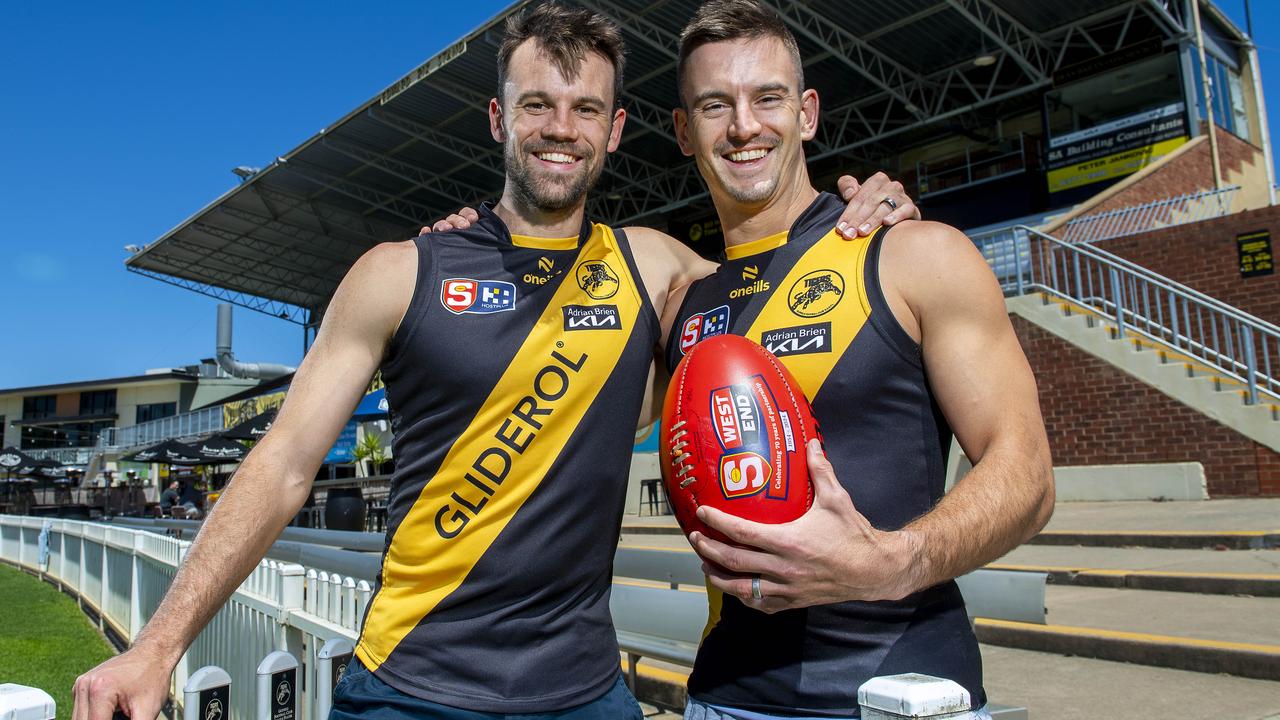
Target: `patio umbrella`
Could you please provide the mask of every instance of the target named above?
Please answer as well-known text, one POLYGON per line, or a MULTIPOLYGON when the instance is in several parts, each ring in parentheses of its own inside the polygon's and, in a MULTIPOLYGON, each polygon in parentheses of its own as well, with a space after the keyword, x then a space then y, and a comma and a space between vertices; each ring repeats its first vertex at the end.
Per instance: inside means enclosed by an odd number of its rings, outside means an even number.
POLYGON ((29 468, 33 468, 38 461, 17 448, 10 446, 0 450, 0 471, 13 474, 29 474, 29 468))
POLYGON ((219 436, 214 436, 190 445, 197 451, 201 462, 189 464, 210 465, 238 462, 243 459, 248 452, 248 448, 237 442, 219 436))
POLYGON ((28 475, 43 480, 50 480, 58 478, 65 478, 67 474, 66 467, 61 463, 47 458, 36 460, 29 469, 28 475))
POLYGON ((260 440, 267 433, 274 421, 277 413, 277 409, 271 409, 240 423, 228 430, 219 434, 220 437, 232 440, 260 440))
POLYGON ((123 457, 119 459, 124 462, 157 463, 175 465, 191 465, 202 464, 202 459, 198 450, 190 445, 173 440, 165 440, 157 444, 123 457))

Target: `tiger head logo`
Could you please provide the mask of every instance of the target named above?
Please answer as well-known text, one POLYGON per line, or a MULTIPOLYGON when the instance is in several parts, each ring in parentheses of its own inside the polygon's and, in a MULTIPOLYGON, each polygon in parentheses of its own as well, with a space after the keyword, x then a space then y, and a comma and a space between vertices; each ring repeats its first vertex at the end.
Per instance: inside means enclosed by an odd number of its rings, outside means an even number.
POLYGON ((794 314, 804 317, 816 317, 827 313, 839 303, 844 293, 845 283, 843 277, 837 272, 828 268, 808 273, 795 282, 789 293, 789 306, 794 314))
POLYGON ((592 299, 603 300, 609 298, 616 294, 619 288, 619 278, 604 260, 588 260, 579 264, 576 271, 576 277, 579 285, 592 299))

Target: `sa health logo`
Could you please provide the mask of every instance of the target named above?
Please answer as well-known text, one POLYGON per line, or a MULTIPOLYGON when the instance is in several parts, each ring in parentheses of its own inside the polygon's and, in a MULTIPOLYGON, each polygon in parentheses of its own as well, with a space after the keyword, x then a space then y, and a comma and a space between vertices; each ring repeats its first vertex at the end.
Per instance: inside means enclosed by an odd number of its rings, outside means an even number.
POLYGON ((465 278, 452 278, 442 281, 441 302, 447 310, 456 315, 467 314, 490 314, 515 309, 516 289, 513 283, 504 281, 480 280, 465 278))
POLYGON ((713 309, 693 315, 687 319, 681 329, 680 342, 680 352, 685 355, 694 345, 706 338, 724 334, 728 332, 730 313, 728 305, 723 305, 713 309))

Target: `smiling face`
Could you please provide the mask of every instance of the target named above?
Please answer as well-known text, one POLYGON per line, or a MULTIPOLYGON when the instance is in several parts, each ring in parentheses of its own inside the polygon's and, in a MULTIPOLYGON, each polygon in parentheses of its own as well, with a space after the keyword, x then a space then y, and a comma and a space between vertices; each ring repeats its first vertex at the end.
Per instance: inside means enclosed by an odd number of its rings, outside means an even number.
POLYGON ((614 110, 614 68, 606 57, 590 51, 578 65, 575 77, 566 78, 554 62, 542 52, 536 40, 529 40, 517 47, 511 57, 500 99, 491 100, 489 111, 493 138, 503 143, 507 184, 506 189, 517 206, 543 213, 557 213, 583 206, 586 194, 602 174, 606 154, 616 150, 626 114, 620 109, 614 110))
POLYGON ((685 105, 675 111, 677 139, 684 154, 693 156, 718 208, 730 207, 744 211, 780 200, 792 189, 809 188, 801 141, 811 139, 816 131, 818 100, 815 91, 798 88, 794 60, 780 39, 766 36, 702 44, 689 53, 680 89, 685 105))

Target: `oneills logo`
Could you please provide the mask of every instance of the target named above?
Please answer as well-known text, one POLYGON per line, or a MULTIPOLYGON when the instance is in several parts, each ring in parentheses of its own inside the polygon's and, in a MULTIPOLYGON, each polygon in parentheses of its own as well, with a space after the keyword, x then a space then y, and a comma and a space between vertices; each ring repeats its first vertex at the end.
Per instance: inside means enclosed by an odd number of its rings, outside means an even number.
POLYGON ((840 301, 844 293, 845 285, 843 278, 838 272, 828 269, 812 271, 801 277, 789 290, 789 307, 794 314, 803 317, 818 317, 832 310, 840 301))
POLYGON ((463 478, 476 489, 467 497, 455 491, 434 515, 434 526, 441 538, 451 539, 457 536, 485 507, 507 478, 512 466, 512 454, 524 454, 556 409, 556 404, 569 390, 573 379, 582 369, 589 356, 584 352, 577 360, 571 360, 553 350, 546 364, 534 377, 530 393, 519 399, 491 436, 496 441, 478 454, 463 478))
POLYGON ((538 266, 541 271, 548 273, 554 268, 554 261, 551 259, 544 256, 539 258, 538 262, 538 266))
POLYGON ((744 281, 751 282, 759 275, 758 267, 754 265, 743 267, 741 274, 744 281))
POLYGON ((579 264, 576 271, 576 276, 579 286, 591 297, 598 300, 608 299, 616 294, 619 288, 619 279, 607 263, 602 260, 588 260, 579 264))

